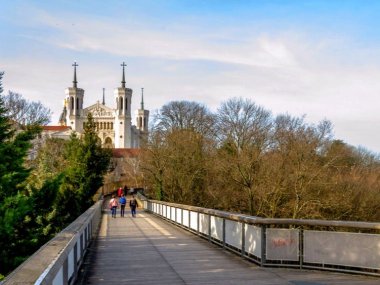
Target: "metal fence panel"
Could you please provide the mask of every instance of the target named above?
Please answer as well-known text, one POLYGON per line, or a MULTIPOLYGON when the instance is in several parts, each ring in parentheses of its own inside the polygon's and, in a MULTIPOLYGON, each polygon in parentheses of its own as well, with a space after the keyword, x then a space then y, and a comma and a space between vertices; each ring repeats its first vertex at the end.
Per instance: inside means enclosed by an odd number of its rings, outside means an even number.
POLYGON ((266 258, 272 260, 276 260, 299 261, 299 230, 291 229, 267 229, 266 255, 267 254, 266 258))
POLYGON ((57 273, 53 280, 52 284, 55 285, 63 285, 63 268, 61 267, 59 271, 57 273))
POLYGON ((68 256, 68 274, 69 278, 73 276, 75 272, 74 271, 75 262, 74 257, 74 247, 70 252, 68 256))
POLYGON ((198 216, 197 212, 191 211, 190 212, 190 228, 194 230, 198 230, 198 216))
POLYGON ((171 207, 171 215, 170 220, 175 221, 175 216, 176 208, 175 207, 171 207))
POLYGON ((376 269, 380 269, 380 236, 376 235, 357 233, 331 232, 308 231, 304 231, 304 262, 314 263, 329 264, 376 269))
POLYGON ((201 213, 199 215, 199 232, 204 234, 208 235, 209 231, 209 215, 201 213))
POLYGON ((242 224, 243 223, 235 221, 227 220, 225 222, 225 242, 230 245, 233 246, 238 249, 241 249, 242 245, 242 224))
POLYGON ((167 213, 168 215, 167 209, 167 205, 163 205, 162 212, 162 216, 166 218, 167 218, 167 213))
POLYGON ((214 216, 211 216, 211 237, 212 237, 220 241, 223 241, 223 218, 218 217, 214 216))
POLYGON ((189 211, 187 210, 183 210, 182 215, 183 213, 183 225, 187 227, 189 227, 189 211))
POLYGON ((176 219, 175 221, 180 224, 181 224, 182 214, 182 210, 180 208, 176 208, 176 219))
POLYGON ((245 229, 245 248, 246 252, 255 256, 256 257, 261 258, 262 254, 262 228, 257 226, 249 225, 246 224, 245 229))
POLYGON ((156 213, 157 213, 157 205, 159 204, 153 203, 153 212, 156 213))

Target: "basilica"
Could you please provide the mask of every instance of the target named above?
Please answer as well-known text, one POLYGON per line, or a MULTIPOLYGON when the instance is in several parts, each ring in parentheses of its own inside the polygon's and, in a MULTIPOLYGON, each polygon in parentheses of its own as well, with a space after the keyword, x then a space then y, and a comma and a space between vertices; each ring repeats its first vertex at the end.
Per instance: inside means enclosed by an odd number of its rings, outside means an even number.
POLYGON ((114 90, 114 108, 105 105, 104 88, 103 91, 103 100, 87 107, 83 109, 84 101, 84 89, 78 88, 77 75, 77 63, 73 63, 74 71, 73 87, 68 87, 65 91, 66 97, 65 97, 63 110, 59 120, 61 126, 81 134, 83 131, 84 123, 86 122, 88 113, 92 113, 99 137, 104 147, 115 148, 139 148, 142 140, 147 136, 148 132, 149 111, 144 109, 143 87, 142 89, 140 109, 135 111, 136 125, 132 125, 131 108, 132 94, 133 90, 126 87, 125 76, 125 63, 121 64, 122 68, 122 77, 121 86, 114 90))

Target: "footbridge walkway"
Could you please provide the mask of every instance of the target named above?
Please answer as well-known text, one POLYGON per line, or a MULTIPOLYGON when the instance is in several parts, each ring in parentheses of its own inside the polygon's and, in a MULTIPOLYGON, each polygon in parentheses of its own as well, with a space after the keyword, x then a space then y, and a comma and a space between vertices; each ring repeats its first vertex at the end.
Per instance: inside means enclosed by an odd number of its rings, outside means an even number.
POLYGON ((302 285, 341 284, 380 284, 380 223, 353 223, 355 222, 265 219, 200 208, 149 200, 140 199, 137 217, 133 219, 129 213, 124 217, 112 218, 100 201, 31 257, 5 279, 4 284, 197 284, 285 284, 302 285))

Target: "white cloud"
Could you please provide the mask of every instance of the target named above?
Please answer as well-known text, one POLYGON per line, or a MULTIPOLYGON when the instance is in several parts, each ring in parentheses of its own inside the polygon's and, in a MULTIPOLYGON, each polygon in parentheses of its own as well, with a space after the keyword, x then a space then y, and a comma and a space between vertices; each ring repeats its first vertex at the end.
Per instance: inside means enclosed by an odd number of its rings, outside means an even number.
POLYGON ((285 31, 276 35, 245 32, 234 35, 233 30, 191 30, 188 24, 181 30, 181 24, 163 29, 145 24, 127 22, 118 23, 109 18, 96 19, 74 14, 54 15, 36 9, 25 20, 53 31, 47 36, 29 35, 35 40, 48 45, 57 53, 66 54, 60 58, 31 56, 9 59, 5 63, 7 74, 4 85, 27 96, 33 100, 40 100, 53 109, 55 122, 61 111, 65 88, 71 84, 72 76, 71 61, 75 59, 79 61, 78 79, 81 87, 85 89, 85 104, 89 105, 101 99, 101 88, 106 87, 107 101, 111 103, 111 92, 120 82, 120 68, 117 64, 127 58, 134 58, 134 62, 144 67, 127 67, 127 82, 134 90, 134 108, 138 107, 140 96, 140 87, 145 87, 145 106, 153 110, 172 100, 192 100, 204 103, 214 111, 223 101, 235 96, 247 97, 277 114, 286 112, 298 116, 306 114, 308 120, 315 123, 325 118, 330 119, 335 126, 336 137, 355 145, 364 145, 375 151, 380 152, 379 138, 374 135, 379 126, 380 115, 378 111, 380 88, 380 68, 374 64, 376 52, 369 48, 337 52, 342 45, 347 45, 344 39, 313 38, 295 31, 285 31), (106 62, 105 57, 115 60, 106 62))
POLYGON ((40 10, 35 12, 38 16, 33 16, 32 20, 55 31, 49 37, 43 36, 35 36, 35 39, 62 48, 77 51, 90 51, 103 52, 115 55, 126 56, 136 56, 177 60, 205 60, 236 64, 240 64, 274 68, 279 67, 296 67, 297 63, 292 52, 288 48, 281 39, 274 39, 264 35, 257 37, 246 33, 246 39, 236 38, 232 35, 223 35, 217 30, 218 37, 209 37, 210 31, 206 30, 202 33, 188 31, 188 27, 184 27, 186 33, 181 32, 180 24, 176 25, 176 28, 163 30, 156 27, 139 25, 128 23, 121 24, 113 22, 111 18, 93 19, 87 18, 82 15, 52 15, 40 10), (227 45, 218 39, 232 37, 227 45))

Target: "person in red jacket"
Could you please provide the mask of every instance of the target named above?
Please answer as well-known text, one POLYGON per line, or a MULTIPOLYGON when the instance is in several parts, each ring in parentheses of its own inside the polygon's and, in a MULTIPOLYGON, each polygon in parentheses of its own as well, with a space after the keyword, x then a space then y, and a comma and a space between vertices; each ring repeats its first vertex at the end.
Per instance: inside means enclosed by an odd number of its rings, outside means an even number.
POLYGON ((117 193, 118 197, 122 197, 121 196, 123 193, 123 189, 120 187, 119 186, 117 193))

